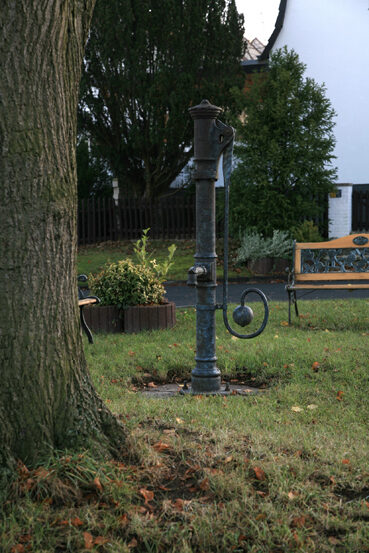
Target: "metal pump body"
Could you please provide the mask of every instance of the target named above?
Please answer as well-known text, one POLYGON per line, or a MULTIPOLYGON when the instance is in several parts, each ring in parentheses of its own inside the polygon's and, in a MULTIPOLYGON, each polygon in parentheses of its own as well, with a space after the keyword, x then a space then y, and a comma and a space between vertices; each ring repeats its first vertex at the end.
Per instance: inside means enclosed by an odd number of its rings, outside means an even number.
POLYGON ((268 317, 268 305, 264 294, 258 289, 248 289, 243 292, 240 305, 235 309, 234 321, 241 326, 249 324, 253 317, 252 310, 243 304, 246 295, 253 292, 259 295, 264 303, 265 313, 264 320, 259 330, 249 335, 242 335, 236 332, 230 327, 227 316, 228 290, 228 193, 232 156, 232 150, 235 132, 233 128, 224 124, 217 119, 223 110, 204 99, 200 104, 188 110, 194 122, 194 146, 196 193, 196 243, 195 264, 188 270, 188 285, 196 287, 196 364, 191 376, 191 393, 196 394, 210 394, 219 393, 221 389, 221 374, 216 365, 216 352, 215 317, 216 309, 222 308, 225 327, 234 335, 241 338, 253 338, 264 330, 268 317), (216 259, 215 182, 218 177, 218 164, 223 153, 223 169, 225 184, 225 214, 223 306, 216 305, 216 259))

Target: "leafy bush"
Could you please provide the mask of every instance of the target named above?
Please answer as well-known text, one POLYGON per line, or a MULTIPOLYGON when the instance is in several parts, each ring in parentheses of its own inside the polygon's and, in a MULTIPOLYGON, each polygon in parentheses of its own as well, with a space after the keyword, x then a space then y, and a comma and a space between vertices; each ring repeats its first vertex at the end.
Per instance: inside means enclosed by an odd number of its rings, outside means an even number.
POLYGON ((247 91, 234 91, 238 96, 241 108, 246 117, 235 123, 237 130, 237 144, 235 148, 238 164, 232 175, 230 191, 230 233, 237 233, 238 229, 252 226, 265 236, 272 236, 273 229, 290 230, 291 226, 299 225, 304 219, 313 219, 324 212, 327 194, 334 189, 337 172, 333 165, 335 140, 333 131, 335 114, 324 86, 305 76, 305 66, 294 51, 284 48, 273 53, 270 58, 267 71, 254 75, 252 84, 247 91))
POLYGON ((127 259, 112 263, 107 263, 101 272, 96 275, 89 274, 89 282, 92 292, 100 298, 102 305, 114 305, 120 308, 137 305, 152 304, 162 304, 165 291, 163 286, 154 273, 152 269, 143 265, 136 265, 127 259))
POLYGON ((150 228, 148 228, 143 230, 141 238, 137 241, 133 247, 137 260, 139 264, 148 268, 151 268, 160 282, 162 282, 165 280, 169 270, 173 264, 172 260, 176 249, 175 243, 168 247, 168 255, 167 259, 160 263, 155 260, 156 259, 151 259, 151 255, 148 254, 147 249, 147 244, 149 239, 148 234, 150 228))
POLYGON ((291 229, 291 233, 294 239, 298 242, 317 242, 324 241, 322 237, 317 226, 313 222, 309 220, 305 220, 302 224, 291 229))
POLYGON ((272 237, 265 238, 255 230, 246 230, 241 239, 241 245, 237 253, 237 262, 242 263, 253 260, 253 261, 265 257, 271 257, 288 258, 292 250, 292 241, 288 232, 274 229, 272 237))

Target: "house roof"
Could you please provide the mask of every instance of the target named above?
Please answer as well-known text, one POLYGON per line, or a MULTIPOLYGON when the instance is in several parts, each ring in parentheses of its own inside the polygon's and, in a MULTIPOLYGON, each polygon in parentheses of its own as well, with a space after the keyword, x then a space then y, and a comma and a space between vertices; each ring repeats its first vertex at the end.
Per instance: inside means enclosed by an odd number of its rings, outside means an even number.
POLYGON ((257 60, 262 53, 265 47, 258 38, 254 38, 251 42, 247 38, 246 40, 247 46, 245 55, 242 61, 255 60, 257 60))
POLYGON ((251 42, 246 38, 247 45, 246 52, 241 62, 241 66, 246 73, 252 73, 256 71, 260 71, 262 67, 267 63, 265 62, 260 62, 259 59, 265 47, 265 46, 258 38, 254 38, 251 42))
POLYGON ((264 61, 268 60, 270 52, 279 34, 279 33, 283 26, 285 15, 286 10, 287 0, 280 0, 279 11, 276 21, 274 29, 265 48, 258 58, 260 61, 264 61))

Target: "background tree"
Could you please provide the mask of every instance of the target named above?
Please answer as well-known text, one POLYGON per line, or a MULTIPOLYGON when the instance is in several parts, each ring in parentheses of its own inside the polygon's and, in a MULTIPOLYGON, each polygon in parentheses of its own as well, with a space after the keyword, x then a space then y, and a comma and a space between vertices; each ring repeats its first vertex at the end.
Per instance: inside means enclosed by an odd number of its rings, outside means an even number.
POLYGON ((77 143, 76 155, 77 157, 77 172, 78 194, 78 199, 87 199, 93 197, 112 197, 112 178, 106 163, 100 154, 99 150, 84 137, 80 137, 77 143))
POLYGON ((244 110, 243 122, 238 122, 237 137, 240 144, 235 150, 240 162, 232 175, 230 198, 231 213, 230 220, 234 234, 247 227, 254 227, 266 236, 271 236, 274 229, 287 230, 302 223, 306 219, 314 219, 322 214, 326 204, 327 193, 333 189, 336 176, 336 168, 332 167, 333 153, 335 142, 333 131, 335 114, 330 102, 326 97, 324 86, 316 83, 313 79, 304 77, 305 65, 300 62, 297 54, 284 48, 273 53, 270 59, 268 71, 255 76, 254 82, 245 93, 238 93, 239 106, 244 110))
POLYGON ((109 0, 97 0, 93 21, 86 49, 80 99, 79 121, 81 130, 90 134, 126 193, 147 198, 156 197, 166 192, 174 179, 190 159, 193 126, 186 109, 207 97, 214 103, 226 107, 234 107, 229 91, 234 85, 243 84, 240 63, 244 50, 243 16, 238 14, 234 0, 109 0))
MULTIPOLYGON (((26 4, 18 0, 2 0, 0 16, 1 37, 0 42, 0 211, 1 259, 0 282, 0 365, 1 376, 0 399, 0 468, 12 466, 17 458, 30 464, 54 449, 84 443, 88 440, 97 447, 114 450, 123 444, 124 430, 94 391, 83 354, 76 290, 76 170, 75 155, 78 91, 84 47, 93 8, 94 0, 49 0, 40 7, 40 0, 28 0, 26 4)), ((0 477, 6 475, 6 470, 0 470, 0 477)))

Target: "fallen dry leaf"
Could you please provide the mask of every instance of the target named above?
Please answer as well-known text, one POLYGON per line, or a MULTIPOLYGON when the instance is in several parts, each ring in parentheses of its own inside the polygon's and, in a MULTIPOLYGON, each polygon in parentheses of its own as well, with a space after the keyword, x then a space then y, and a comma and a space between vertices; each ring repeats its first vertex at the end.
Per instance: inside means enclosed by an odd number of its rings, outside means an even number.
POLYGON ((146 489, 145 488, 141 488, 139 491, 144 498, 145 500, 145 504, 147 504, 154 499, 154 492, 146 489))
POLYGON ((102 545, 108 542, 109 541, 108 538, 101 536, 97 536, 94 541, 94 545, 102 545))
POLYGON ((118 521, 122 526, 126 526, 128 523, 128 518, 127 514, 125 514, 121 515, 118 519, 118 521))
POLYGON ((99 478, 97 477, 95 477, 93 482, 96 488, 101 492, 103 489, 102 485, 99 478))
POLYGON ((20 536, 19 535, 19 539, 20 543, 28 543, 32 538, 31 534, 25 534, 20 536))
POLYGON ((290 500, 294 500, 295 499, 299 496, 298 492, 293 491, 289 491, 291 492, 288 492, 288 497, 290 500))
POLYGON ((307 404, 307 409, 313 410, 319 407, 317 406, 319 405, 313 404, 309 404, 308 406, 307 404))
POLYGON ((209 480, 206 476, 204 479, 200 481, 199 486, 200 489, 204 491, 208 490, 210 486, 209 481, 209 480))
POLYGON ((342 459, 342 464, 350 465, 350 463, 349 459, 342 459))
POLYGON ((264 513, 260 513, 255 517, 257 521, 258 520, 265 520, 266 518, 266 514, 264 513))
POLYGON ((173 504, 173 507, 176 511, 181 512, 183 511, 184 501, 183 499, 179 498, 177 498, 173 504))
POLYGON ((266 474, 261 468, 256 466, 257 467, 253 467, 253 470, 256 477, 259 481, 263 481, 266 480, 266 474))
POLYGON ((343 399, 344 392, 342 391, 338 391, 336 397, 336 398, 338 401, 342 401, 343 399))
POLYGON ((298 406, 292 406, 291 409, 294 412, 302 412, 303 410, 304 409, 298 406))
POLYGON ((34 475, 40 478, 46 478, 49 476, 50 472, 48 471, 43 467, 40 467, 35 470, 34 475))
POLYGON ((94 540, 92 535, 88 532, 83 532, 84 544, 85 548, 88 549, 92 549, 94 540))
POLYGON ((153 382, 149 382, 147 385, 148 387, 153 388, 157 387, 157 385, 153 382))
POLYGON ((17 544, 13 546, 12 547, 10 551, 12 553, 21 553, 25 552, 25 548, 23 544, 17 544))
POLYGON ((170 448, 170 445, 167 444, 160 441, 151 446, 155 449, 155 450, 159 452, 167 450, 170 448))
POLYGON ((85 523, 78 517, 74 517, 76 518, 71 519, 71 525, 75 527, 78 527, 83 525, 85 523))
POLYGON ((297 528, 301 528, 305 526, 306 522, 306 518, 303 515, 299 517, 294 517, 292 521, 292 526, 297 528))

